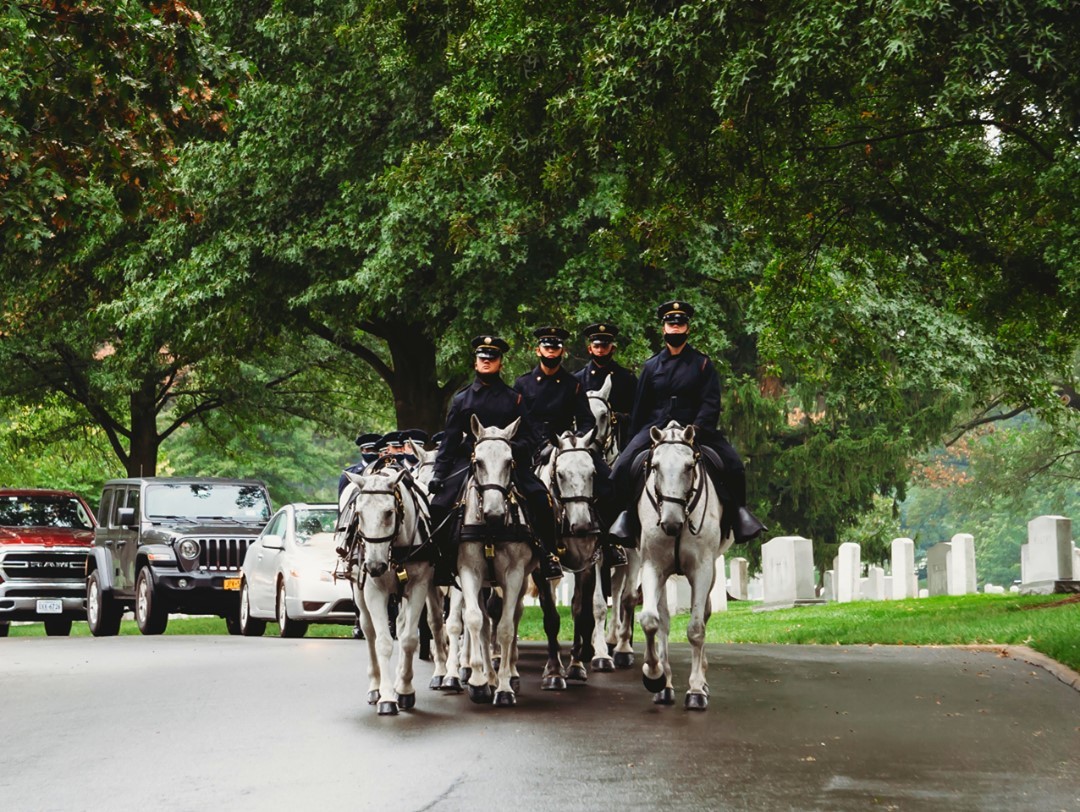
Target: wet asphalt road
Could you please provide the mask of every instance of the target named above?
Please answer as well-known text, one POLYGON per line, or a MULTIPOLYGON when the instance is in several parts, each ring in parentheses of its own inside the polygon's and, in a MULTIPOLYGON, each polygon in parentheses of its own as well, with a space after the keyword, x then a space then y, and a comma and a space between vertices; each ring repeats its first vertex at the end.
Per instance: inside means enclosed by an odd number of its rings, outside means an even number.
POLYGON ((474 705, 464 696, 429 692, 430 663, 419 663, 416 710, 380 719, 365 703, 367 649, 363 643, 338 639, 287 640, 173 636, 99 639, 11 638, 0 641, 0 724, 5 748, 0 764, 0 808, 10 811, 163 809, 320 810, 676 809, 859 810, 872 809, 1080 809, 1080 693, 1039 668, 991 653, 954 649, 873 647, 709 646, 712 704, 705 714, 682 709, 690 653, 686 644, 673 646, 677 705, 657 708, 640 684, 640 670, 597 675, 564 693, 539 692, 542 649, 534 643, 522 646, 523 694, 514 710, 474 705))

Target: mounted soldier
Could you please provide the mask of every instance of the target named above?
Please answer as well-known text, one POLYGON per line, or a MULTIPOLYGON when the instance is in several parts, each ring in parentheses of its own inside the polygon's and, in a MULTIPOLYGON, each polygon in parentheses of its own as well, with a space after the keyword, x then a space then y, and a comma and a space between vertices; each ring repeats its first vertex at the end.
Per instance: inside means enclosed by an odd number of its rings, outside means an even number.
MULTIPOLYGON (((534 465, 546 461, 557 438, 565 432, 572 431, 580 438, 595 430, 596 424, 582 383, 575 376, 562 369, 562 363, 565 353, 564 343, 570 333, 561 327, 547 326, 533 331, 537 341, 536 352, 539 362, 531 371, 517 378, 513 388, 523 396, 527 411, 534 425, 541 433, 544 444, 534 459, 534 465)), ((609 527, 615 516, 614 492, 611 485, 611 471, 597 448, 589 450, 594 460, 596 473, 594 488, 596 509, 603 527, 609 527)), ((625 563, 625 552, 616 544, 608 556, 617 563, 625 563)), ((605 548, 613 547, 606 532, 601 540, 605 548)))
POLYGON ((361 454, 361 460, 345 468, 339 479, 338 488, 338 498, 341 494, 349 481, 346 472, 359 475, 373 462, 378 459, 379 455, 376 446, 382 435, 375 433, 365 433, 356 437, 355 444, 359 447, 361 454))
POLYGON ((719 378, 712 362, 708 357, 687 343, 694 308, 684 301, 668 301, 658 307, 657 316, 662 322, 665 348, 645 362, 639 380, 631 417, 631 439, 620 455, 613 472, 617 496, 623 508, 632 508, 621 514, 611 532, 619 538, 634 538, 640 529, 635 526, 636 512, 632 509, 635 458, 651 446, 650 428, 666 426, 672 419, 684 427, 694 425, 696 442, 721 493, 736 543, 744 543, 754 538, 767 528, 746 509, 745 467, 736 450, 718 428, 721 399, 719 378))
POLYGON ((591 357, 589 363, 575 374, 587 393, 600 389, 606 380, 611 379, 611 390, 607 400, 611 408, 620 448, 624 447, 629 438, 629 420, 638 381, 636 375, 615 361, 614 356, 617 345, 618 328, 608 322, 588 325, 583 331, 586 342, 586 350, 591 357))
POLYGON ((453 523, 447 520, 451 510, 458 501, 462 486, 468 474, 475 440, 470 427, 474 415, 483 426, 505 428, 521 417, 521 423, 511 443, 515 462, 513 482, 526 500, 533 530, 541 546, 540 565, 541 576, 549 581, 562 577, 562 569, 556 556, 556 528, 548 491, 532 471, 531 459, 541 440, 540 433, 529 418, 523 396, 508 386, 500 377, 503 354, 509 350, 508 342, 496 336, 479 336, 470 342, 474 350, 476 377, 474 382, 456 393, 449 407, 444 436, 435 461, 434 475, 429 484, 433 525, 439 529, 437 541, 444 550, 454 541, 451 537, 453 523))

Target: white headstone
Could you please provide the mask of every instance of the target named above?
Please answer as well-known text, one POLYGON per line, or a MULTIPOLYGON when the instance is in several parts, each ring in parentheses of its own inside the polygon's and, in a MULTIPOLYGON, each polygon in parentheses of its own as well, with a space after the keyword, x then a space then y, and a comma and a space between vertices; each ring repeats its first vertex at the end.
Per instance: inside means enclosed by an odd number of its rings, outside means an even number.
POLYGON ((927 551, 927 591, 929 596, 949 595, 948 567, 949 555, 951 549, 950 542, 941 542, 930 547, 927 551))
POLYGON ((834 585, 835 581, 834 574, 834 570, 830 569, 825 571, 823 579, 823 590, 822 597, 827 601, 835 601, 835 592, 834 585))
POLYGON ((848 603, 860 598, 861 547, 855 542, 845 542, 840 545, 836 559, 836 570, 834 580, 835 594, 837 603, 848 603))
POLYGON ((949 544, 949 553, 947 566, 948 572, 948 595, 962 595, 976 593, 977 587, 975 565, 974 537, 970 534, 955 534, 949 544))
POLYGON ((785 606, 793 606, 798 602, 817 602, 814 584, 814 572, 812 542, 808 539, 795 536, 773 538, 762 546, 762 573, 764 581, 764 608, 779 608, 785 606))
POLYGON ((760 573, 748 581, 747 586, 747 599, 751 601, 762 601, 764 594, 764 587, 762 575, 760 573))
POLYGON ((914 558, 914 541, 908 538, 897 538, 892 541, 891 548, 892 583, 891 598, 898 600, 916 597, 918 584, 914 558))
POLYGON ((1006 590, 1004 586, 1000 586, 989 583, 985 585, 983 590, 984 594, 1004 594, 1006 590))
POLYGON ((1073 580, 1078 576, 1074 571, 1074 546, 1072 540, 1071 520, 1061 516, 1040 516, 1028 522, 1028 543, 1021 546, 1021 592, 1052 592, 1056 581, 1073 580))
POLYGON ((893 579, 891 575, 886 575, 884 578, 884 599, 889 600, 893 599, 893 587, 892 583, 893 579))
POLYGON ((737 557, 731 560, 730 569, 730 594, 735 598, 739 600, 746 600, 748 597, 747 587, 748 583, 748 562, 747 558, 737 557))
POLYGON ((884 569, 879 566, 868 566, 868 576, 861 579, 861 598, 864 600, 873 600, 877 601, 884 600, 884 569))
POLYGON ((669 578, 666 585, 668 604, 671 615, 689 612, 691 605, 691 592, 689 582, 685 576, 676 575, 669 578))
POLYGON ((712 612, 728 611, 728 593, 727 580, 725 572, 725 556, 719 555, 715 563, 715 573, 714 584, 709 597, 711 604, 712 612))
POLYGON ((929 590, 925 588, 920 588, 918 596, 920 598, 925 598, 929 597, 929 590))
POLYGON ((1014 584, 1009 587, 1009 592, 1012 593, 1018 593, 1020 592, 1020 588, 1018 585, 1014 584))

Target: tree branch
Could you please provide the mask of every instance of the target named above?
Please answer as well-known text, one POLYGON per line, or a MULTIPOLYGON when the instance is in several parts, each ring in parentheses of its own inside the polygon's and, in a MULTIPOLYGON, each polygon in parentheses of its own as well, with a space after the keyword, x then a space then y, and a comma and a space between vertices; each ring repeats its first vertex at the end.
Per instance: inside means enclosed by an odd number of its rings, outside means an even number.
MULTIPOLYGON (((300 323, 320 338, 368 363, 385 382, 392 387, 395 379, 395 372, 375 353, 369 348, 362 344, 341 337, 324 324, 313 319, 306 315, 300 315, 299 319, 300 323)), ((362 325, 368 323, 363 321, 362 325)))
MULTIPOLYGON (((954 444, 970 430, 979 426, 993 422, 997 422, 1010 419, 1026 411, 1030 408, 1030 404, 1025 404, 1010 411, 986 416, 981 416, 967 423, 953 429, 957 433, 952 438, 944 443, 946 448, 950 447, 954 444)), ((983 415, 992 408, 996 407, 996 403, 984 410, 983 415)))

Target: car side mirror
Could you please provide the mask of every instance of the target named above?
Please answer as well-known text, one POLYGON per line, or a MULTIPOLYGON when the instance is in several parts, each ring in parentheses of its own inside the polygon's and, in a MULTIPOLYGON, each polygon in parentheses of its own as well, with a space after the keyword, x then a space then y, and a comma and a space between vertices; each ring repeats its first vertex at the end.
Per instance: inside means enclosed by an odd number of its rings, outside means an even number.
POLYGON ((118 509, 118 516, 117 520, 120 527, 131 528, 136 526, 135 509, 128 507, 124 507, 118 509))
POLYGON ((282 536, 274 534, 263 535, 262 542, 263 548, 280 550, 284 548, 284 540, 282 536))

